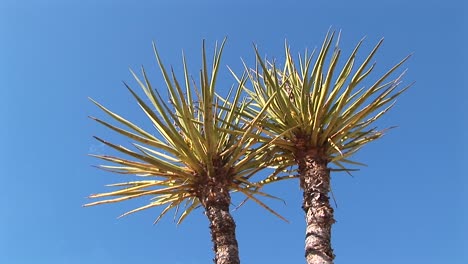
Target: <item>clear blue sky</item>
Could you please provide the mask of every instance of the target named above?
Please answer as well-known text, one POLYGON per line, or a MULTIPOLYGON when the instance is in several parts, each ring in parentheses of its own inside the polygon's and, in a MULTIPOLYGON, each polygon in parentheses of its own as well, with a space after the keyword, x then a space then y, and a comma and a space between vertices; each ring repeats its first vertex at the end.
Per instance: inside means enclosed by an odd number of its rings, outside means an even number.
MULTIPOLYGON (((416 81, 414 87, 401 97, 396 106, 379 124, 383 126, 399 125, 386 136, 363 149, 355 158, 369 165, 350 177, 345 174, 333 174, 332 181, 338 205, 333 233, 333 242, 337 264, 352 263, 361 264, 468 263, 466 172, 461 171, 467 163, 466 80, 467 13, 462 1, 334 1, 330 0, 286 1, 90 1, 24 1, 2 0, 0 6, 0 115, 1 120, 0 264, 79 264, 162 263, 187 264, 210 263, 213 256, 207 221, 201 210, 196 211, 180 226, 174 225, 170 216, 155 226, 151 224, 160 209, 151 210, 117 220, 117 216, 147 200, 82 209, 87 195, 106 190, 103 184, 124 181, 124 177, 103 172, 90 166, 100 162, 86 155, 108 151, 91 138, 96 135, 125 144, 129 143, 89 119, 88 115, 104 116, 86 97, 91 96, 132 120, 146 121, 120 81, 134 83, 128 69, 145 65, 155 85, 163 85, 152 54, 151 41, 156 41, 165 62, 179 67, 181 50, 185 50, 192 73, 198 74, 201 40, 205 38, 209 44, 228 36, 223 64, 240 70, 242 56, 248 63, 253 61, 252 41, 257 43, 262 53, 281 59, 285 37, 295 52, 319 46, 329 26, 343 30, 342 43, 345 54, 365 35, 365 52, 382 37, 387 38, 377 58, 379 72, 414 51, 414 56, 406 65, 409 69, 406 82, 416 81)), ((268 203, 291 221, 288 225, 251 202, 234 213, 242 263, 303 263, 304 220, 300 207, 301 195, 297 182, 290 181, 267 189, 287 200, 287 207, 275 200, 268 203)), ((222 85, 227 86, 234 82, 224 69, 222 85)))

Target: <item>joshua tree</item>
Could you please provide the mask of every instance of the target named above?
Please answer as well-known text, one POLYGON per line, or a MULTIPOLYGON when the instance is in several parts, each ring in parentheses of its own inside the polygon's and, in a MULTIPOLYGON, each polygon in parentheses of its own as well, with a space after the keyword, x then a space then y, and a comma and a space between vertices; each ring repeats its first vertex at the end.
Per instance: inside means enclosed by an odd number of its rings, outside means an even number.
MULTIPOLYGON (((275 64, 262 59, 256 48, 257 65, 255 70, 251 70, 246 67, 253 89, 245 88, 252 100, 242 115, 253 119, 269 104, 265 113, 268 118, 262 120, 260 124, 264 132, 272 138, 270 149, 277 152, 275 160, 277 166, 285 168, 295 165, 303 193, 303 208, 306 220, 305 256, 308 264, 332 264, 335 256, 331 246, 331 228, 334 221, 334 211, 329 202, 331 164, 337 165, 336 170, 343 170, 349 173, 348 165, 364 165, 349 158, 367 143, 383 137, 385 131, 372 126, 374 122, 393 106, 397 97, 410 86, 397 90, 402 75, 393 78, 396 70, 407 60, 409 56, 398 63, 366 88, 362 84, 373 71, 375 64, 371 64, 371 60, 383 41, 381 40, 352 74, 356 57, 362 42, 361 40, 341 68, 339 62, 341 52, 339 46, 339 36, 331 56, 330 52, 335 33, 331 31, 326 37, 314 63, 312 63, 314 52, 310 55, 306 51, 303 57, 299 56, 298 66, 294 61, 286 44, 286 60, 283 70, 277 69, 275 64)), ((270 177, 264 183, 272 182, 282 179, 281 177, 270 177)), ((243 83, 243 79, 238 77, 239 83, 243 83)))
POLYGON ((159 92, 152 87, 143 68, 141 78, 132 73, 147 98, 146 101, 125 83, 126 86, 155 129, 154 131, 145 131, 134 123, 125 119, 93 100, 98 107, 121 125, 117 126, 97 118, 91 117, 99 123, 134 141, 133 150, 106 141, 96 137, 102 143, 133 159, 104 155, 94 156, 112 164, 99 166, 111 172, 141 176, 141 180, 108 185, 120 189, 109 192, 91 195, 90 198, 106 198, 99 201, 86 204, 86 206, 118 202, 139 197, 146 196, 152 199, 148 204, 125 213, 122 216, 157 206, 165 206, 157 218, 155 224, 171 209, 175 209, 179 224, 194 209, 201 206, 209 220, 215 255, 214 262, 220 264, 233 264, 240 263, 237 242, 235 234, 235 223, 229 209, 231 202, 230 192, 239 192, 281 218, 254 195, 270 196, 262 192, 249 180, 255 173, 267 166, 263 157, 269 144, 259 143, 261 131, 256 126, 262 111, 248 123, 243 121, 237 113, 246 105, 239 99, 246 77, 242 77, 236 89, 231 89, 227 97, 232 99, 229 104, 236 107, 226 107, 229 101, 218 96, 215 92, 216 80, 224 44, 224 40, 219 49, 215 48, 212 68, 208 66, 204 43, 202 51, 202 67, 199 87, 193 84, 188 72, 185 59, 183 59, 184 77, 181 83, 172 69, 169 73, 164 66, 156 49, 154 51, 168 90, 170 105, 166 104, 159 92))

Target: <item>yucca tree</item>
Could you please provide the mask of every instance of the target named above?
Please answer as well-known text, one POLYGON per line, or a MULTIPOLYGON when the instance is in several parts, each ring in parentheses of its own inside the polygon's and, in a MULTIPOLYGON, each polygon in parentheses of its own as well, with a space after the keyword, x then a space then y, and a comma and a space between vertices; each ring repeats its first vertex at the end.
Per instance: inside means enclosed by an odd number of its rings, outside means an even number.
POLYGON ((183 59, 184 77, 180 82, 173 70, 167 71, 155 47, 154 52, 166 85, 170 104, 167 104, 158 90, 153 88, 143 67, 142 78, 131 72, 144 92, 146 99, 137 94, 131 87, 125 84, 155 130, 147 132, 139 126, 115 113, 93 100, 94 103, 120 125, 115 125, 94 117, 97 122, 114 131, 134 141, 133 150, 96 137, 96 139, 125 156, 92 155, 110 163, 99 167, 112 172, 140 176, 141 180, 112 184, 108 186, 120 188, 113 191, 91 195, 90 198, 103 198, 102 200, 86 204, 85 206, 112 203, 145 196, 152 199, 148 204, 125 213, 121 216, 158 206, 165 206, 154 223, 173 208, 178 218, 177 223, 181 223, 190 212, 201 205, 210 223, 211 234, 215 255, 214 262, 220 264, 240 264, 238 246, 235 234, 236 226, 229 210, 231 202, 231 192, 238 192, 280 217, 258 199, 256 195, 269 196, 258 189, 250 180, 254 174, 267 166, 263 157, 268 144, 258 142, 261 137, 251 137, 261 133, 255 124, 262 115, 262 111, 248 123, 243 122, 236 111, 242 111, 243 104, 240 99, 242 88, 247 77, 241 79, 239 85, 230 90, 228 97, 230 101, 223 99, 215 93, 216 81, 225 40, 219 48, 215 48, 212 67, 208 65, 204 42, 202 52, 202 67, 199 85, 194 84, 188 72, 185 58, 183 59), (229 101, 234 107, 226 107, 229 101))
MULTIPOLYGON (((276 68, 276 64, 263 59, 256 48, 257 67, 251 70, 246 66, 253 89, 246 88, 252 102, 242 115, 252 119, 273 99, 266 111, 267 119, 262 120, 261 126, 265 133, 273 139, 270 150, 277 151, 275 161, 277 166, 285 168, 290 167, 296 168, 303 194, 303 205, 306 221, 305 256, 308 264, 333 263, 334 255, 331 244, 331 228, 334 221, 334 211, 329 202, 330 182, 330 169, 343 170, 349 172, 348 165, 364 165, 349 158, 366 144, 383 137, 385 130, 378 129, 372 125, 394 105, 396 98, 409 87, 398 89, 402 75, 395 77, 395 72, 409 57, 402 60, 367 87, 363 84, 374 70, 375 63, 370 63, 382 43, 382 39, 359 66, 355 67, 357 54, 362 42, 360 41, 341 67, 339 61, 341 53, 339 46, 339 35, 334 48, 332 44, 336 32, 328 32, 314 63, 314 52, 300 56, 297 65, 290 53, 290 49, 285 45, 286 59, 283 69, 276 68), (330 168, 329 164, 334 164, 336 168, 330 168)), ((283 178, 267 178, 264 183, 273 182, 283 178)), ((240 77, 239 82, 244 82, 240 77)))

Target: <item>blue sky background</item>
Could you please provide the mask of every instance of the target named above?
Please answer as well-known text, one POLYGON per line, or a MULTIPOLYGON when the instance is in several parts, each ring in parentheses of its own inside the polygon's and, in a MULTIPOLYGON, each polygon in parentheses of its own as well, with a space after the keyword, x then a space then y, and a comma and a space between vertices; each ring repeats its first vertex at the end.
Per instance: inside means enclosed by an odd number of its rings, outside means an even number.
MULTIPOLYGON (((354 1, 116 1, 23 1, 1 0, 0 5, 0 163, 1 167, 0 216, 0 263, 17 264, 75 264, 163 263, 186 264, 210 263, 213 256, 207 220, 201 210, 196 211, 180 226, 174 225, 170 216, 155 226, 151 225, 160 209, 150 210, 117 220, 118 215, 138 205, 145 204, 145 200, 82 209, 87 195, 105 190, 104 184, 125 181, 124 177, 103 172, 90 166, 99 163, 86 153, 107 153, 107 149, 92 139, 94 134, 124 144, 129 143, 89 119, 88 115, 104 116, 86 97, 92 97, 132 120, 146 121, 122 84, 122 80, 134 84, 128 68, 146 67, 155 86, 164 87, 155 63, 150 42, 156 41, 164 61, 180 69, 182 48, 186 53, 192 74, 199 71, 201 39, 206 39, 210 47, 216 41, 229 36, 222 64, 241 69, 241 58, 253 63, 252 41, 257 43, 262 53, 279 59, 283 57, 284 38, 288 40, 294 52, 319 46, 328 28, 343 29, 342 46, 346 55, 363 36, 367 37, 361 57, 383 36, 386 40, 376 59, 379 73, 409 54, 416 53, 406 65, 409 69, 405 81, 417 83, 400 98, 395 108, 378 123, 382 126, 399 125, 383 139, 364 148, 355 158, 369 165, 350 177, 345 174, 333 174, 332 181, 338 205, 333 233, 336 263, 401 263, 468 263, 466 192, 467 184, 464 166, 467 162, 466 120, 467 12, 464 1, 354 1)), ((251 202, 234 213, 242 263, 303 263, 304 219, 300 206, 301 194, 296 181, 273 185, 268 191, 284 198, 288 206, 276 201, 268 201, 271 206, 291 221, 288 225, 251 202)), ((223 66, 221 90, 235 82, 223 66)))

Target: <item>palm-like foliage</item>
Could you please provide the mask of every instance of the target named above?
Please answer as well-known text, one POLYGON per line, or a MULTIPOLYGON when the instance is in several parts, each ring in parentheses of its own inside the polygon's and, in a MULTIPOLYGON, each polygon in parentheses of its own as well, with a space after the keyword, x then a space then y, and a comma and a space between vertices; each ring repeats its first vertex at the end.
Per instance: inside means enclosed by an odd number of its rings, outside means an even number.
POLYGON ((334 35, 334 31, 327 35, 315 63, 311 64, 315 52, 310 55, 306 52, 303 57, 299 57, 299 70, 290 53, 290 49, 286 46, 286 60, 283 70, 276 69, 276 65, 262 59, 256 49, 258 66, 255 70, 250 70, 246 67, 253 85, 253 90, 246 89, 253 102, 248 109, 251 118, 257 114, 267 103, 274 93, 278 93, 265 113, 269 118, 264 120, 261 124, 265 132, 273 136, 281 134, 281 138, 275 138, 274 145, 284 151, 284 160, 283 165, 288 166, 295 164, 292 154, 296 148, 295 144, 299 138, 309 138, 303 143, 311 147, 323 149, 329 160, 342 169, 346 169, 345 164, 364 165, 349 159, 352 154, 359 150, 362 146, 383 136, 386 129, 379 130, 371 125, 394 105, 396 98, 410 86, 406 86, 396 92, 396 88, 400 85, 403 74, 392 80, 387 80, 410 56, 402 60, 384 74, 373 84, 369 88, 359 87, 375 67, 375 63, 370 65, 372 59, 384 40, 381 40, 352 75, 352 70, 355 63, 357 53, 363 41, 359 42, 341 69, 336 69, 341 53, 337 40, 327 68, 326 58, 329 54, 334 35), (338 76, 334 78, 338 71, 338 76))
POLYGON ((126 86, 154 127, 155 131, 146 131, 132 122, 127 120, 93 100, 95 104, 117 122, 120 126, 92 117, 97 122, 134 141, 134 150, 108 142, 96 137, 102 143, 133 159, 104 155, 94 156, 113 164, 100 166, 112 172, 141 176, 142 180, 112 184, 108 186, 120 188, 113 191, 91 195, 90 198, 105 198, 85 205, 89 206, 116 202, 146 196, 152 198, 148 204, 125 213, 122 216, 157 206, 164 206, 155 223, 173 208, 178 216, 178 223, 182 222, 189 213, 200 205, 204 208, 209 220, 218 263, 238 263, 237 243, 234 234, 235 225, 228 211, 230 203, 230 192, 240 192, 278 216, 254 195, 268 196, 249 180, 257 172, 267 166, 263 157, 268 144, 259 143, 260 136, 252 137, 261 133, 256 124, 262 115, 262 110, 249 122, 243 122, 237 113, 246 105, 240 101, 241 90, 247 78, 242 77, 238 86, 230 90, 228 97, 234 107, 227 107, 227 100, 221 98, 215 93, 216 81, 222 52, 225 41, 215 50, 211 70, 208 64, 204 44, 199 85, 194 84, 189 75, 185 59, 183 59, 184 75, 182 82, 177 78, 173 70, 167 71, 155 47, 154 49, 158 63, 168 89, 170 104, 165 103, 160 93, 152 87, 144 69, 142 69, 142 78, 131 72, 146 96, 146 101, 127 85, 126 86), (230 251, 227 255, 222 253, 230 245, 220 245, 218 240, 224 235, 218 232, 230 232, 229 238, 236 251, 230 251), (222 210, 229 219, 218 219, 222 210))
MULTIPOLYGON (((265 133, 274 139, 271 147, 281 154, 281 159, 276 161, 277 166, 285 168, 297 164, 301 186, 304 190, 304 202, 303 207, 307 217, 306 255, 309 263, 331 263, 334 257, 330 244, 330 229, 333 222, 333 209, 329 204, 328 192, 330 191, 328 162, 332 162, 341 170, 349 171, 347 165, 363 165, 350 159, 353 154, 366 144, 382 137, 385 131, 373 127, 374 122, 387 112, 394 104, 396 98, 409 87, 398 89, 402 75, 393 78, 395 71, 407 60, 409 56, 398 63, 379 78, 373 84, 366 88, 362 84, 373 71, 375 66, 371 61, 382 43, 382 39, 354 72, 357 53, 363 41, 360 41, 342 67, 338 67, 341 54, 339 46, 339 35, 334 48, 332 44, 336 33, 330 32, 326 37, 314 63, 313 64, 314 53, 300 56, 298 64, 294 61, 286 44, 286 59, 283 69, 278 69, 275 64, 262 59, 256 48, 257 66, 253 71, 246 67, 254 89, 245 89, 253 101, 243 114, 252 119, 270 103, 266 111, 267 119, 262 120, 261 125, 265 133), (316 224, 316 228, 311 227, 316 224)), ((265 183, 274 181, 278 178, 264 180, 265 183)), ((239 84, 244 81, 239 77, 239 84)))

